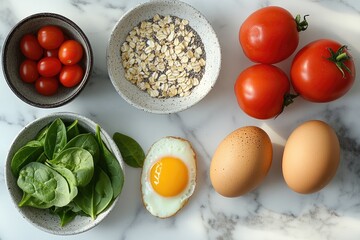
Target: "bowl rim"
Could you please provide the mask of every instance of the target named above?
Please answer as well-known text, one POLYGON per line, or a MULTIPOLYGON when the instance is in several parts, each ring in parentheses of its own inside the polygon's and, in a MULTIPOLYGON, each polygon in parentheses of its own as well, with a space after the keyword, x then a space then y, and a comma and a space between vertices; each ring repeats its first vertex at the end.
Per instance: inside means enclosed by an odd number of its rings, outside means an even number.
MULTIPOLYGON (((180 0, 151 0, 151 1, 140 3, 131 8, 124 13, 117 21, 113 27, 109 38, 106 50, 106 63, 109 77, 116 91, 126 102, 135 107, 146 112, 158 114, 170 114, 180 112, 190 108, 205 98, 208 94, 214 87, 220 75, 222 60, 222 54, 220 42, 218 37, 215 31, 210 22, 203 13, 191 5, 187 3, 180 0), (201 97, 194 101, 189 104, 182 107, 174 106, 176 107, 168 110, 164 110, 152 109, 135 102, 134 102, 123 92, 119 86, 115 84, 116 81, 110 66, 110 61, 109 57, 110 53, 110 46, 113 40, 114 33, 118 26, 123 20, 129 16, 135 11, 145 7, 151 6, 151 5, 155 6, 160 3, 163 4, 181 5, 187 8, 191 9, 195 12, 206 22, 209 27, 210 32, 213 36, 216 45, 218 49, 217 51, 219 59, 219 65, 215 75, 213 75, 214 80, 212 81, 210 86, 204 92, 201 97)), ((165 101, 168 99, 158 99, 157 100, 165 101)), ((123 78, 119 80, 127 80, 123 76, 123 78)))
POLYGON ((43 12, 30 15, 24 18, 14 25, 11 29, 6 37, 3 45, 1 57, 2 57, 2 66, 3 74, 8 85, 14 94, 23 101, 29 105, 41 108, 53 108, 62 106, 71 101, 83 90, 89 79, 92 73, 93 65, 93 53, 89 39, 87 37, 80 27, 72 20, 62 15, 56 13, 48 12, 43 12), (37 18, 41 18, 43 17, 49 17, 57 19, 65 22, 75 29, 84 41, 86 50, 83 51, 89 51, 88 63, 84 73, 83 81, 81 81, 79 86, 70 96, 66 98, 51 104, 49 103, 38 103, 22 95, 15 87, 10 79, 10 75, 7 69, 7 61, 4 61, 6 54, 8 50, 7 46, 12 37, 15 33, 15 30, 20 26, 27 22, 37 18))
MULTIPOLYGON (((28 222, 32 225, 41 230, 50 234, 63 236, 70 235, 76 235, 87 231, 93 228, 102 222, 115 206, 120 198, 121 194, 115 198, 110 206, 98 216, 99 218, 90 221, 89 226, 79 228, 78 230, 61 232, 47 228, 34 222, 24 214, 22 210, 17 205, 16 198, 10 193, 9 179, 14 177, 8 169, 11 160, 10 151, 15 143, 18 139, 20 134, 21 134, 29 128, 45 120, 56 119, 57 117, 61 118, 63 117, 71 119, 78 119, 80 124, 85 121, 84 125, 99 125, 98 123, 86 116, 77 113, 71 112, 54 112, 35 119, 26 124, 16 135, 11 142, 9 146, 5 161, 4 168, 4 178, 8 194, 10 195, 11 201, 19 214, 28 222), (102 216, 102 214, 106 214, 102 216)), ((102 126, 100 129, 100 133, 104 142, 110 151, 114 154, 120 165, 123 171, 124 179, 124 183, 126 178, 125 173, 125 163, 119 149, 115 143, 112 138, 102 126)))

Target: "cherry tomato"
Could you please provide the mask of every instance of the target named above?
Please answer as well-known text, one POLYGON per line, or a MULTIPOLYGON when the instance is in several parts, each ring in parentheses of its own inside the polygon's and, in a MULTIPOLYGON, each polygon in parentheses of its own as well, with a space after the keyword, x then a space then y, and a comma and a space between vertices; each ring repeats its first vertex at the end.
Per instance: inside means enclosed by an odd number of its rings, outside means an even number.
POLYGON ((290 83, 286 74, 280 69, 272 65, 258 64, 248 68, 241 72, 236 81, 234 89, 235 89, 235 94, 239 105, 246 114, 258 119, 267 119, 275 117, 281 113, 285 105, 288 105, 288 98, 292 103, 292 98, 289 99, 290 93, 290 83))
POLYGON ((40 77, 35 83, 35 87, 37 91, 37 92, 45 96, 49 96, 53 95, 57 92, 59 85, 59 83, 57 79, 53 77, 40 77))
POLYGON ((54 49, 50 50, 45 50, 44 53, 44 57, 54 57, 58 58, 58 53, 59 49, 54 49))
POLYGON ((39 78, 39 74, 37 70, 37 64, 36 62, 32 60, 26 59, 21 63, 19 71, 21 79, 25 82, 29 83, 33 83, 34 82, 39 78))
POLYGON ((83 69, 80 65, 76 64, 74 65, 65 65, 62 69, 60 73, 59 78, 61 84, 66 87, 72 87, 77 85, 82 79, 84 75, 84 73, 83 69))
POLYGON ((47 57, 43 58, 39 61, 37 66, 39 74, 42 76, 47 77, 51 77, 55 76, 60 72, 62 67, 61 63, 58 58, 54 57, 47 57))
POLYGON ((39 43, 38 42, 35 36, 30 34, 27 34, 23 36, 20 41, 20 49, 24 56, 32 60, 39 60, 43 55, 43 50, 39 43))
POLYGON ((298 31, 304 31, 307 27, 307 23, 305 19, 301 22, 299 14, 295 19, 287 10, 280 7, 273 6, 269 6, 256 11, 245 20, 242 25, 239 32, 239 40, 245 55, 253 62, 271 64, 279 62, 289 57, 297 48, 299 41, 299 35, 298 31))
POLYGON ((78 63, 81 59, 83 55, 83 49, 81 44, 75 40, 67 40, 61 45, 59 51, 58 56, 62 64, 63 63, 65 65, 70 65, 78 63))
POLYGON ((301 49, 296 55, 292 63, 291 70, 291 80, 295 91, 304 98, 310 101, 317 102, 328 102, 339 98, 349 91, 353 84, 356 75, 354 62, 346 47, 335 41, 327 39, 321 39, 310 43, 301 49))
POLYGON ((48 49, 49 50, 59 48, 62 43, 63 43, 64 39, 64 35, 62 31, 59 27, 51 25, 41 27, 38 32, 37 37, 39 43, 44 49, 48 49))

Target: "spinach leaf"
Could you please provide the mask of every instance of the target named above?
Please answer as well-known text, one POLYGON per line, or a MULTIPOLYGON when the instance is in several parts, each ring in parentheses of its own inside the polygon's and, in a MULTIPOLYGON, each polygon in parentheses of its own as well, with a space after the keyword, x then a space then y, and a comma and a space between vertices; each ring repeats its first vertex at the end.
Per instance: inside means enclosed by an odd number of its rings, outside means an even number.
POLYGON ((94 163, 97 163, 99 159, 100 152, 98 143, 96 139, 92 133, 86 133, 78 135, 72 139, 65 145, 64 150, 70 148, 75 147, 79 147, 84 149, 90 152, 90 153, 93 157, 94 163))
POLYGON ((47 158, 44 152, 42 152, 40 156, 36 159, 36 162, 45 163, 47 159, 47 158))
POLYGON ((115 199, 121 192, 123 187, 124 181, 124 174, 121 167, 119 162, 115 157, 107 148, 103 142, 101 138, 100 128, 101 127, 97 126, 96 131, 96 136, 99 144, 101 156, 100 154, 100 165, 110 178, 113 190, 113 194, 114 194, 113 198, 115 199))
POLYGON ((94 200, 94 185, 95 183, 94 178, 87 186, 78 188, 79 191, 77 196, 75 197, 74 202, 83 212, 94 219, 96 218, 96 214, 94 200))
POLYGON ((78 120, 75 120, 72 124, 66 127, 67 137, 68 142, 70 140, 78 135, 79 135, 78 120))
POLYGON ((26 146, 33 147, 37 147, 42 146, 41 142, 36 140, 33 140, 29 141, 29 142, 24 145, 26 146))
POLYGON ((67 141, 66 128, 62 120, 58 118, 58 119, 54 120, 49 127, 49 128, 45 137, 44 148, 45 153, 48 158, 48 159, 52 159, 56 157, 56 156, 63 148, 66 145, 67 141))
POLYGON ((44 127, 40 132, 39 132, 35 138, 35 140, 36 140, 42 143, 42 145, 44 145, 45 139, 45 137, 49 128, 49 126, 44 127))
POLYGON ((53 167, 55 166, 62 167, 69 169, 75 176, 77 184, 77 186, 84 186, 88 184, 91 180, 93 176, 94 170, 94 164, 92 156, 87 150, 77 147, 72 147, 61 151, 55 159, 46 161, 53 167))
MULTIPOLYGON (((37 199, 41 202, 47 203, 53 206, 61 207, 67 205, 71 201, 69 188, 66 179, 57 172, 44 164, 36 162, 31 162, 21 169, 18 180, 17 179, 17 184, 24 192, 37 199)), ((19 206, 21 206, 25 203, 20 201, 19 206)))
POLYGON ((56 207, 52 209, 51 208, 51 212, 59 216, 60 220, 60 226, 62 227, 64 226, 73 220, 77 215, 77 213, 73 211, 73 207, 70 205, 66 205, 68 206, 60 207, 56 207))
POLYGON ((145 154, 138 142, 137 142, 132 138, 126 135, 117 132, 113 134, 113 139, 118 147, 125 162, 127 164, 132 167, 139 168, 143 167, 143 163, 145 158, 145 154))
POLYGON ((22 168, 26 165, 31 162, 36 162, 39 157, 43 153, 44 149, 42 145, 39 141, 32 141, 27 144, 19 149, 14 155, 11 161, 11 168, 12 174, 16 177, 17 177, 21 169, 22 168))
POLYGON ((86 216, 84 215, 86 215, 78 205, 73 201, 67 206, 71 205, 72 207, 72 211, 76 213, 78 215, 86 216))
POLYGON ((67 181, 70 193, 70 200, 73 200, 76 196, 78 193, 77 185, 77 181, 75 175, 68 169, 67 168, 56 165, 49 166, 63 176, 66 180, 67 181))
POLYGON ((104 171, 100 167, 95 175, 90 184, 89 184, 83 188, 79 188, 79 192, 78 196, 73 201, 81 208, 83 212, 90 216, 92 219, 96 219, 96 216, 106 209, 112 201, 113 197, 113 191, 110 179, 104 171))
POLYGON ((35 208, 44 209, 50 208, 52 205, 51 203, 47 203, 43 202, 29 194, 25 192, 23 192, 23 196, 21 202, 20 200, 19 206, 30 206, 35 208))
POLYGON ((109 176, 100 168, 99 167, 98 177, 97 175, 98 178, 95 185, 94 204, 95 202, 96 215, 100 214, 103 211, 107 208, 112 201, 113 197, 113 190, 109 176))

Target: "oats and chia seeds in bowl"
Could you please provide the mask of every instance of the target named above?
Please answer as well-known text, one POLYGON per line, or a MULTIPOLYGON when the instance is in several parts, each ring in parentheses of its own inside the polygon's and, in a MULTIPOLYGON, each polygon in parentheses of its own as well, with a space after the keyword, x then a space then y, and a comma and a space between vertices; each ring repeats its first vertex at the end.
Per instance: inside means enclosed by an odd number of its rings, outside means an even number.
POLYGON ((197 10, 188 4, 177 0, 152 0, 138 5, 123 15, 115 25, 111 33, 107 49, 107 63, 109 76, 115 89, 123 99, 136 108, 152 113, 165 114, 179 112, 192 106, 204 98, 214 86, 219 75, 221 64, 221 52, 220 45, 215 32, 207 19, 197 10))
POLYGON ((156 14, 153 18, 141 22, 132 30, 129 33, 121 47, 121 52, 122 64, 125 70, 125 78, 142 90, 147 92, 151 97, 161 98, 176 97, 182 97, 190 95, 193 88, 199 84, 204 74, 206 62, 206 55, 203 44, 200 37, 196 32, 189 24, 188 20, 169 15, 163 16, 156 14))

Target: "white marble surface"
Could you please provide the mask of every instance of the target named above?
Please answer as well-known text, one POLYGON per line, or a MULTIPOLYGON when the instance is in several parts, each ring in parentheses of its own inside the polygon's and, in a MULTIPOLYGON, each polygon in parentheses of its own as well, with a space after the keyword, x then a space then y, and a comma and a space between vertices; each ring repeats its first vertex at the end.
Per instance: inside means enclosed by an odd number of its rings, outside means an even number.
MULTIPOLYGON (((215 87, 206 98, 193 107, 178 114, 158 115, 147 113, 130 106, 117 94, 107 75, 105 55, 108 38, 115 23, 125 11, 138 4, 142 0, 89 0, 43 1, 0 0, 0 48, 13 25, 26 16, 39 12, 55 12, 70 18, 78 24, 88 36, 93 48, 95 59, 95 70, 90 82, 80 96, 68 105, 55 109, 38 109, 21 102, 9 89, 1 73, 0 78, 0 240, 25 239, 82 239, 86 240, 101 239, 253 239, 360 239, 360 90, 359 78, 349 93, 339 100, 325 104, 312 104, 299 99, 275 120, 259 121, 246 116, 238 107, 233 92, 233 84, 240 71, 251 64, 244 56, 238 43, 237 36, 239 27, 246 16, 258 8, 269 5, 280 5, 295 14, 309 14, 309 29, 301 34, 300 47, 313 39, 326 37, 335 39, 349 45, 358 69, 360 69, 360 2, 356 0, 296 0, 291 1, 267 0, 225 0, 221 1, 185 0, 203 13, 213 25, 222 46, 223 62, 220 76, 215 87), (134 137, 147 151, 153 142, 164 136, 171 135, 183 137, 191 141, 198 155, 198 182, 195 193, 189 202, 176 217, 163 220, 151 216, 142 205, 140 194, 140 170, 127 167, 124 190, 113 212, 100 225, 85 233, 75 236, 64 237, 54 236, 39 230, 22 218, 13 205, 6 189, 3 171, 7 151, 12 140, 24 125, 39 117, 55 111, 73 111, 89 117, 101 124, 110 134, 119 131, 134 137), (340 138, 342 151, 340 167, 335 177, 326 188, 318 193, 307 195, 299 195, 288 189, 282 177, 280 166, 284 140, 299 123, 311 119, 321 119, 333 126, 340 138), (220 141, 233 130, 244 125, 259 125, 268 132, 274 143, 274 160, 269 174, 261 186, 243 197, 227 199, 214 192, 209 181, 209 166, 211 157, 220 141)), ((289 71, 289 62, 279 64, 285 71, 289 71)))

